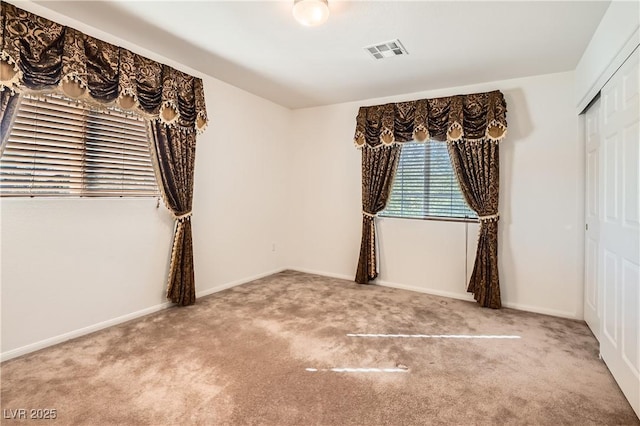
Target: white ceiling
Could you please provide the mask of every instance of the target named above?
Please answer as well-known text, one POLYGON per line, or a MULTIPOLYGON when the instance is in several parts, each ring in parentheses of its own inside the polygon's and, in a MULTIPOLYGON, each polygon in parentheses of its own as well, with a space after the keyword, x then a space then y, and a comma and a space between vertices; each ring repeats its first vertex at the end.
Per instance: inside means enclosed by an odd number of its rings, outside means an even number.
POLYGON ((293 0, 263 1, 52 1, 38 0, 41 5, 114 35, 236 86, 290 108, 307 107, 541 74, 573 70, 608 6, 609 1, 523 1, 497 2, 475 1, 349 1, 329 0, 331 14, 326 24, 315 28, 302 27, 294 21, 291 12, 293 0), (409 55, 375 61, 362 47, 396 38, 402 41, 409 55))

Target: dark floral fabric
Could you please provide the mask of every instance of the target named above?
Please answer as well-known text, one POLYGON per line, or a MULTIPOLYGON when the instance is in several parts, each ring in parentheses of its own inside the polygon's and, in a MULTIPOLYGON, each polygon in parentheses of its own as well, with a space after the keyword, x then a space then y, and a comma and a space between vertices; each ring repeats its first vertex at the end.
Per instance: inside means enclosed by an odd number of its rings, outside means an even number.
POLYGON ((207 124, 207 117, 202 80, 134 53, 33 14, 5 2, 0 2, 0 98, 2 109, 0 120, 3 139, 14 116, 21 92, 59 92, 69 97, 104 106, 116 106, 136 112, 149 120, 152 139, 152 149, 157 177, 165 203, 175 216, 176 222, 169 275, 168 298, 177 304, 188 305, 195 302, 191 216, 196 133, 203 131, 207 124))
POLYGON ((375 214, 385 208, 395 171, 389 156, 393 152, 388 150, 411 140, 423 141, 432 140, 447 141, 452 165, 462 192, 468 205, 479 215, 480 228, 476 258, 468 289, 482 307, 501 308, 498 266, 498 245, 499 143, 506 135, 507 128, 505 99, 500 91, 489 92, 361 107, 357 115, 354 142, 358 148, 362 148, 363 222, 362 240, 356 282, 365 283, 377 277, 375 249, 375 214))
POLYGON ((361 107, 356 118, 356 129, 354 140, 357 147, 369 146, 374 148, 413 140, 424 141, 430 139, 442 141, 469 140, 499 140, 504 136, 506 129, 506 105, 503 95, 499 90, 491 92, 386 104, 374 106, 361 107))
POLYGON ((480 227, 474 268, 468 286, 468 292, 473 293, 476 300, 481 306, 493 308, 501 308, 501 302, 498 271, 498 235, 499 175, 499 144, 495 141, 479 141, 469 142, 459 141, 448 144, 450 159, 462 193, 468 205, 479 215, 480 227))
POLYGON ((193 259, 191 215, 193 194, 196 139, 196 134, 192 132, 184 132, 177 128, 166 126, 158 122, 150 122, 150 132, 152 136, 152 149, 157 177, 164 201, 175 217, 176 223, 170 263, 167 293, 167 298, 180 305, 189 305, 195 303, 195 284, 193 259))
POLYGON ((385 208, 391 191, 393 179, 395 175, 401 152, 401 146, 388 146, 383 149, 366 149, 362 151, 362 213, 363 213, 361 246, 355 281, 364 285, 377 277, 378 273, 376 246, 375 219, 376 214, 385 208))
POLYGON ((187 130, 203 131, 206 126, 207 118, 202 81, 172 68, 140 56, 125 49, 94 38, 72 28, 64 26, 21 9, 5 2, 1 2, 0 70, 0 90, 7 89, 13 92, 28 91, 58 91, 70 97, 104 105, 118 105, 126 109, 134 109, 147 118, 187 130))
POLYGON ((20 95, 16 93, 12 93, 6 90, 0 92, 0 156, 1 156, 7 143, 11 128, 15 120, 20 102, 20 95))

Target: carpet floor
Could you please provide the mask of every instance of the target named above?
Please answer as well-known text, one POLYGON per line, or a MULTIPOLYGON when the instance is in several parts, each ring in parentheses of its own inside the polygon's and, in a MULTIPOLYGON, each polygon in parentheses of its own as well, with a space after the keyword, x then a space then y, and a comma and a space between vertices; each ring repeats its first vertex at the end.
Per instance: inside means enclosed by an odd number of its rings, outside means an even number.
POLYGON ((2 424, 155 425, 217 424, 222 425, 324 425, 526 424, 539 425, 636 424, 640 423, 598 355, 598 344, 583 322, 506 309, 497 310, 481 309, 474 303, 378 286, 363 286, 347 281, 287 271, 199 299, 194 307, 172 308, 0 364, 2 424), (19 409, 25 409, 29 418, 31 409, 56 409, 56 420, 7 419, 19 409))

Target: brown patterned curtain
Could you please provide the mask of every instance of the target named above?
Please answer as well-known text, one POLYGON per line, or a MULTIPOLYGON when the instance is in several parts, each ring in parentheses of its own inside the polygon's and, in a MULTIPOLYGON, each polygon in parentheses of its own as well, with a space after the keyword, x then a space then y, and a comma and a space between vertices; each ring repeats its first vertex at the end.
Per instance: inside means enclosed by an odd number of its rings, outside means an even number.
POLYGON ((173 214, 176 222, 174 230, 173 245, 170 262, 167 292, 167 298, 173 302, 183 306, 193 304, 195 300, 195 284, 193 258, 191 217, 196 140, 194 132, 184 132, 177 129, 168 127, 153 121, 150 125, 152 137, 152 151, 155 158, 157 179, 161 184, 162 193, 165 203, 173 214))
POLYGON ((364 285, 378 276, 377 263, 375 218, 377 213, 385 208, 388 200, 399 160, 401 148, 398 144, 390 147, 381 147, 377 149, 371 148, 362 150, 362 211, 363 217, 361 246, 355 281, 364 285))
MULTIPOLYGON (((0 2, 0 89, 8 89, 13 92, 57 92, 73 99, 78 99, 97 106, 117 106, 126 110, 131 110, 153 121, 159 121, 169 126, 176 126, 185 107, 179 105, 179 93, 174 83, 166 80, 176 71, 169 67, 85 34, 70 27, 64 26, 21 9, 5 2, 0 2)), ((192 126, 194 131, 204 131, 207 121, 202 82, 197 78, 192 88, 194 92, 189 107, 196 116, 192 126)))
POLYGON ((198 114, 196 106, 200 101, 195 98, 195 88, 199 84, 197 79, 184 73, 171 69, 165 69, 164 82, 166 92, 175 91, 177 96, 175 126, 168 126, 160 122, 150 122, 152 150, 157 178, 166 206, 170 209, 176 221, 175 225, 167 291, 167 298, 173 302, 183 306, 193 304, 195 300, 195 284, 193 260, 191 216, 193 195, 196 135, 192 130, 198 114))
POLYGON ((195 299, 191 221, 191 211, 196 133, 202 132, 208 124, 202 80, 118 47, 26 11, 4 2, 0 2, 0 100, 3 110, 0 120, 3 138, 7 134, 13 112, 17 107, 18 93, 40 93, 57 92, 93 105, 108 107, 114 106, 134 112, 149 120, 152 138, 151 150, 154 155, 156 172, 165 203, 177 219, 169 275, 168 298, 181 305, 193 304, 195 299))
POLYGON ((468 204, 479 216, 480 226, 476 256, 473 272, 468 287, 468 292, 473 293, 476 301, 482 306, 492 308, 501 308, 501 303, 498 270, 498 228, 499 172, 499 147, 497 141, 486 141, 482 140, 469 142, 461 141, 448 144, 450 159, 462 192, 468 204))
POLYGON ((2 154, 10 133, 10 129, 17 115, 19 103, 21 99, 19 95, 8 90, 1 90, 0 95, 0 157, 2 154))
POLYGON ((363 231, 361 251, 356 282, 365 283, 378 275, 375 269, 375 238, 374 215, 385 207, 395 169, 385 165, 385 156, 371 154, 383 148, 391 148, 412 140, 423 142, 431 139, 448 142, 450 157, 464 196, 470 207, 478 213, 481 225, 474 271, 468 289, 482 306, 496 308, 501 307, 498 274, 497 249, 498 194, 498 142, 506 136, 506 103, 501 91, 490 92, 363 107, 358 112, 354 142, 362 151, 363 165, 363 231), (369 195, 372 190, 380 190, 380 200, 369 195), (383 175, 382 170, 391 170, 391 176, 383 175), (373 184, 374 179, 383 177, 382 181, 373 184), (367 204, 370 198, 378 204, 367 204))

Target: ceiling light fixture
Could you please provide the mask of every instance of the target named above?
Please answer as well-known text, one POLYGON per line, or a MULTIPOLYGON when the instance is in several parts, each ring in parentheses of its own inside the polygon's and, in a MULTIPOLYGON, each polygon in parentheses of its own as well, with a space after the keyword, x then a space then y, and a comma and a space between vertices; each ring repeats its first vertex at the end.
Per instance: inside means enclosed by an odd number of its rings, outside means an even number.
POLYGON ((301 24, 305 26, 317 26, 323 24, 328 19, 329 13, 328 0, 294 0, 293 13, 294 18, 301 24))

